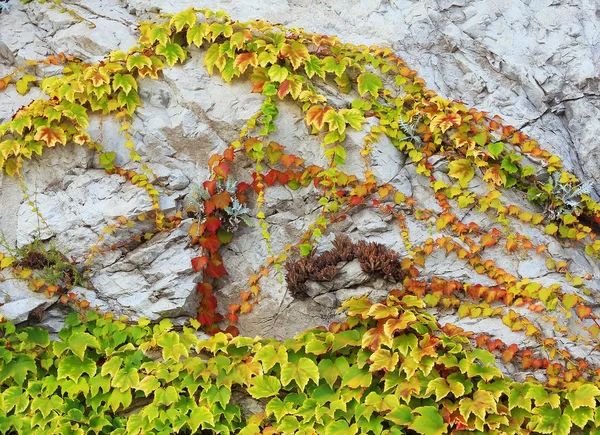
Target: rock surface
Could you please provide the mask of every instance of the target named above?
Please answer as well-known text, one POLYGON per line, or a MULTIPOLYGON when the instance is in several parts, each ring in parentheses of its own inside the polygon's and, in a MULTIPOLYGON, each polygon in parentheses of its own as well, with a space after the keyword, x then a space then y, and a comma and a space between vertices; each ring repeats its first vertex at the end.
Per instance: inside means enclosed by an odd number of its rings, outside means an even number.
MULTIPOLYGON (((136 23, 158 11, 175 12, 192 5, 225 9, 236 19, 262 18, 316 32, 337 35, 342 41, 391 47, 442 96, 500 115, 563 158, 568 168, 583 180, 600 181, 600 27, 600 5, 593 0, 554 1, 444 0, 409 1, 361 0, 318 1, 280 0, 232 2, 224 1, 90 0, 83 5, 68 3, 81 16, 97 25, 94 29, 44 5, 11 1, 7 12, 0 13, 0 78, 28 59, 37 59, 63 51, 89 61, 98 61, 112 49, 128 49, 136 41, 136 23)), ((228 84, 208 75, 202 63, 203 53, 194 50, 185 65, 165 71, 163 80, 140 80, 140 92, 145 106, 136 113, 133 125, 136 149, 168 191, 160 204, 167 210, 181 210, 191 182, 207 179, 207 157, 226 148, 263 101, 244 80, 228 84)), ((0 174, 0 226, 9 244, 25 245, 37 237, 55 243, 82 265, 105 228, 123 216, 130 219, 153 208, 144 192, 115 175, 107 176, 88 151, 70 146, 53 150, 23 168, 24 184, 43 221, 24 199, 19 183, 0 174)), ((189 260, 198 254, 187 245, 187 220, 177 230, 156 236, 144 244, 129 244, 94 257, 89 289, 79 289, 94 306, 133 318, 193 317, 196 305, 195 278, 189 260)), ((357 264, 348 263, 331 283, 309 283, 309 299, 295 300, 286 290, 283 275, 272 273, 261 281, 264 297, 254 311, 239 318, 241 334, 285 337, 339 319, 334 310, 349 297, 369 293, 374 300, 383 297, 392 284, 366 276, 357 264)), ((285 186, 268 189, 264 208, 274 253, 282 252, 287 243, 295 243, 319 214, 316 192, 310 187, 293 192, 285 186)), ((242 226, 222 253, 230 275, 217 284, 220 307, 239 302, 239 293, 247 289, 249 276, 257 272, 268 254, 259 228, 242 226)), ((373 151, 372 169, 379 182, 390 182, 403 193, 417 199, 417 206, 440 211, 427 180, 389 143, 381 141, 373 151)), ((395 224, 374 209, 356 209, 343 221, 332 226, 331 233, 343 232, 355 241, 363 239, 380 243, 405 255, 405 244, 395 224)), ((282 103, 274 139, 291 148, 298 155, 317 165, 323 162, 319 141, 309 133, 296 106, 282 103)), ((580 292, 568 284, 563 274, 549 273, 542 258, 506 257, 499 248, 485 253, 516 278, 534 278, 580 292)), ((552 257, 571 262, 573 274, 599 276, 600 268, 579 250, 563 245, 524 224, 512 223, 511 231, 530 236, 534 244, 548 243, 552 257)), ((26 321, 30 310, 55 303, 7 281, 0 281, 1 314, 16 322, 26 321)), ((488 277, 475 274, 465 262, 438 249, 427 261, 422 275, 427 278, 435 276, 484 285, 494 283, 488 277)), ((497 319, 459 319, 456 314, 438 313, 441 321, 493 335, 510 344, 526 340, 524 334, 510 331, 497 319)), ((132 165, 117 124, 109 119, 95 120, 89 132, 109 150, 116 152, 119 165, 132 165)), ((22 97, 11 86, 0 95, 0 123, 7 121, 18 108, 40 95, 37 89, 22 97)), ((440 234, 433 224, 409 218, 406 222, 414 246, 440 234)), ((365 166, 360 156, 361 136, 349 135, 346 171, 361 175, 365 166)), ((492 215, 473 211, 468 218, 487 229, 497 226, 492 215)), ((51 308, 45 325, 58 329, 63 307, 51 308)), ((132 237, 130 230, 119 228, 106 243, 118 244, 132 237)), ((508 192, 511 202, 537 212, 526 200, 508 192)), ((596 278, 585 283, 594 293, 600 290, 600 281, 596 278)), ((472 180, 471 187, 485 189, 478 180, 472 180)), ((319 250, 328 249, 328 235, 319 250)), ((448 171, 440 161, 439 173, 448 171)))

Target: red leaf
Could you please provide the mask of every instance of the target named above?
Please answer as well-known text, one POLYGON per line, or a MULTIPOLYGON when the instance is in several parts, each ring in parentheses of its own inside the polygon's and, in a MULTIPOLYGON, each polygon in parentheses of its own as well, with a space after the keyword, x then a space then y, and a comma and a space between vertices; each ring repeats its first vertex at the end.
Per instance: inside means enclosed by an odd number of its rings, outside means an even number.
POLYGON ((230 170, 230 169, 229 165, 225 162, 221 162, 219 165, 215 166, 213 170, 216 175, 222 178, 226 179, 230 170))
POLYGON ((202 247, 206 249, 210 252, 214 254, 218 249, 220 245, 218 238, 215 233, 206 233, 208 234, 204 236, 199 238, 199 242, 202 247))
POLYGON ((213 179, 214 180, 206 181, 203 184, 204 189, 212 196, 213 195, 214 195, 215 190, 217 182, 217 181, 213 179))
POLYGON ((200 324, 206 326, 213 326, 215 323, 215 318, 214 313, 206 312, 207 311, 203 311, 198 313, 197 319, 200 324))
POLYGON ((206 200, 204 204, 205 204, 205 212, 207 215, 211 215, 215 209, 215 205, 213 201, 211 200, 206 200))
POLYGON ((238 193, 242 193, 250 187, 250 185, 249 183, 241 182, 238 184, 237 191, 238 193))
POLYGON ((197 285, 197 293, 203 296, 211 295, 213 290, 212 284, 203 282, 199 282, 197 285))
POLYGON ((265 182, 267 186, 273 186, 276 180, 279 173, 280 172, 272 168, 264 177, 264 182, 265 182))
POLYGON ((208 262, 208 257, 204 256, 200 256, 192 259, 191 258, 191 262, 194 272, 197 273, 205 268, 208 262))
POLYGON ((218 302, 214 295, 210 295, 204 297, 201 303, 201 306, 207 310, 213 313, 214 313, 217 307, 218 302))
POLYGON ((230 205, 231 199, 231 195, 227 192, 225 191, 218 194, 213 195, 212 198, 214 205, 217 209, 223 209, 230 205))
POLYGON ((211 216, 207 218, 208 219, 204 222, 205 228, 212 232, 216 234, 217 231, 222 224, 221 220, 216 216, 211 216))
POLYGON ((227 271, 223 265, 221 256, 215 252, 211 257, 208 263, 205 272, 210 276, 214 278, 219 278, 223 276, 227 275, 227 271))
POLYGON ((239 335, 239 331, 238 328, 232 325, 230 325, 226 328, 225 332, 230 334, 234 337, 238 336, 239 335))

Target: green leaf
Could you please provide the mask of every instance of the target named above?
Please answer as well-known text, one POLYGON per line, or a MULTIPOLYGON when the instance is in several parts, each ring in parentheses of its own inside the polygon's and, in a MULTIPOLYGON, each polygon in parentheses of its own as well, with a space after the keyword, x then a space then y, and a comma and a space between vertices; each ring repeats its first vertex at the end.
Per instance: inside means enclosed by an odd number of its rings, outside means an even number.
POLYGON ((276 64, 270 67, 268 71, 268 75, 271 80, 271 81, 275 81, 280 83, 284 81, 285 81, 288 76, 288 71, 286 68, 276 64))
POLYGON ((167 42, 171 33, 170 26, 164 24, 162 25, 154 25, 151 30, 149 35, 152 43, 158 41, 160 45, 164 46, 167 42))
POLYGON ((161 386, 160 382, 158 380, 155 376, 151 375, 147 375, 136 385, 131 386, 135 388, 144 392, 145 396, 147 397, 154 391, 161 386))
POLYGON ((262 365, 265 372, 269 371, 274 365, 278 363, 282 366, 287 362, 287 352, 283 346, 278 346, 277 349, 272 345, 268 345, 263 347, 256 353, 254 357, 254 361, 259 361, 262 365))
POLYGON ((589 421, 594 420, 594 409, 588 407, 582 406, 574 410, 571 406, 567 406, 564 410, 564 414, 568 416, 574 424, 583 429, 589 421))
POLYGON ((178 13, 173 16, 170 21, 170 25, 175 27, 176 31, 179 32, 183 30, 186 26, 192 28, 196 24, 197 20, 197 16, 194 10, 191 8, 184 11, 178 13))
POLYGON ((293 379, 303 392, 310 378, 318 385, 319 381, 319 370, 316 364, 308 358, 303 357, 296 363, 289 362, 283 365, 281 372, 281 381, 283 386, 287 386, 293 379))
POLYGON ((118 371, 112 380, 111 385, 123 391, 129 390, 131 388, 136 388, 139 383, 139 377, 138 370, 133 367, 129 368, 124 368, 118 371))
POLYGON ((142 54, 136 54, 128 57, 126 64, 127 69, 131 72, 135 68, 137 69, 150 68, 152 67, 152 63, 151 59, 147 56, 142 54))
POLYGON ((11 377, 17 385, 22 385, 26 377, 28 372, 35 373, 37 372, 37 368, 35 362, 30 356, 22 354, 18 354, 9 362, 3 365, 0 371, 0 383, 2 383, 11 377))
POLYGON ((164 45, 157 46, 156 53, 163 56, 164 56, 167 63, 171 68, 179 61, 183 62, 187 57, 186 53, 182 47, 178 44, 173 42, 169 42, 164 45))
POLYGON ((123 409, 127 409, 131 404, 132 400, 132 396, 130 390, 126 390, 123 392, 117 389, 113 389, 107 401, 107 405, 115 412, 116 412, 118 408, 122 406, 123 409))
POLYGON ((488 145, 488 150, 491 155, 496 158, 501 154, 504 149, 504 144, 501 142, 496 142, 488 145))
POLYGON ((437 408, 432 406, 417 407, 414 412, 420 415, 415 418, 413 422, 409 427, 411 429, 422 435, 441 435, 447 433, 448 425, 444 423, 443 419, 439 413, 437 408))
MULTIPOLYGON (((323 69, 323 61, 314 55, 310 55, 308 59, 304 63, 304 68, 308 77, 312 78, 314 74, 323 79, 325 78, 325 72, 323 69)), ((260 63, 260 57, 259 60, 260 63)))
POLYGON ((269 401, 265 409, 267 415, 274 415, 277 421, 280 421, 284 416, 289 414, 293 414, 294 410, 294 404, 289 401, 283 401, 276 397, 269 401))
POLYGON ((136 81, 134 77, 130 74, 122 74, 116 73, 113 78, 112 87, 115 92, 121 89, 127 94, 133 89, 137 90, 138 86, 136 81))
POLYGON ((76 381, 86 372, 91 377, 95 375, 97 367, 95 362, 91 359, 86 357, 82 361, 79 357, 72 355, 61 358, 59 362, 57 380, 70 378, 76 381))
POLYGON ((350 388, 367 388, 371 385, 372 381, 372 374, 366 370, 361 369, 356 365, 352 365, 348 370, 343 376, 342 381, 342 386, 346 386, 350 388))
POLYGON ((74 332, 69 338, 67 342, 70 350, 82 360, 84 359, 85 352, 88 347, 98 349, 100 346, 96 338, 90 334, 85 332, 74 332))
POLYGON ((357 433, 356 423, 350 427, 345 420, 334 420, 325 427, 325 435, 352 435, 357 433))
POLYGON ((248 388, 248 392, 256 399, 274 396, 278 394, 281 388, 280 380, 273 376, 268 376, 262 375, 253 378, 251 382, 251 387, 248 388))
POLYGON ((373 73, 367 72, 363 72, 358 78, 358 90, 361 96, 363 96, 368 92, 374 97, 378 97, 378 92, 383 86, 381 79, 377 75, 373 73))
POLYGON ((220 69, 222 68, 226 60, 226 59, 220 52, 220 45, 215 43, 211 45, 207 51, 205 56, 204 63, 210 75, 214 74, 213 73, 214 66, 216 66, 220 69))
MULTIPOLYGON (((214 417, 212 413, 208 407, 203 406, 193 409, 187 421, 192 433, 197 433, 201 425, 206 424, 213 426, 214 424, 214 417)), ((204 425, 202 428, 205 429, 204 425)))
POLYGON ((600 395, 600 389, 592 384, 583 384, 576 389, 566 394, 565 396, 574 410, 584 406, 587 407, 596 408, 596 397, 600 395))
POLYGON ((384 418, 391 421, 397 425, 409 425, 414 419, 411 408, 405 405, 400 405, 394 409, 390 412, 384 415, 384 418))
POLYGON ((34 345, 42 347, 48 347, 50 343, 50 339, 48 331, 44 329, 36 327, 28 327, 21 330, 27 334, 27 342, 34 345))
POLYGON ((179 334, 175 332, 164 332, 157 340, 157 344, 162 347, 162 356, 165 361, 172 359, 177 362, 179 361, 181 357, 188 357, 189 355, 188 350, 185 345, 179 342, 180 340, 179 334))
POLYGON ((128 115, 132 115, 137 107, 141 106, 141 101, 139 95, 136 91, 131 91, 128 93, 123 92, 125 91, 120 91, 117 97, 117 101, 121 107, 126 106, 128 115))
POLYGON ((356 109, 343 109, 340 112, 347 124, 348 124, 353 128, 358 131, 362 130, 362 123, 366 122, 365 118, 360 110, 356 109))

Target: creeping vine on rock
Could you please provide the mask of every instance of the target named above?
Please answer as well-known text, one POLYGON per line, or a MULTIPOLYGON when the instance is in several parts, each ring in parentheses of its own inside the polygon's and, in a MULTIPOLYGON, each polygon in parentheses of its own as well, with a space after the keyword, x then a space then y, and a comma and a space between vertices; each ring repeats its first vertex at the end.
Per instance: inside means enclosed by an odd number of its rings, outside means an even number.
MULTIPOLYGON (((210 74, 218 73, 226 82, 246 78, 264 99, 259 111, 249 119, 238 140, 207 160, 212 175, 196 189, 190 240, 200 250, 191 267, 203 276, 197 290, 202 297, 197 318, 177 333, 168 322, 131 324, 91 311, 71 315, 57 342, 39 328, 17 329, 3 322, 0 355, 0 433, 157 433, 332 434, 546 433, 567 434, 575 426, 598 434, 598 369, 573 356, 515 308, 527 307, 532 313, 542 313, 560 334, 570 332, 551 315, 556 309, 578 321, 582 332, 572 340, 596 347, 600 328, 593 310, 582 296, 511 275, 484 256, 486 250, 502 243, 507 254, 545 255, 548 268, 565 275, 572 285, 586 292, 585 277, 571 275, 566 262, 555 262, 544 245, 534 245, 529 236, 511 231, 513 223, 527 224, 560 241, 583 246, 587 255, 598 259, 600 241, 596 239, 600 208, 573 174, 564 171, 561 161, 523 133, 501 123, 501 119, 445 99, 426 89, 424 81, 389 49, 345 44, 335 38, 260 21, 237 22, 221 11, 190 9, 141 24, 138 44, 127 52, 114 51, 95 65, 61 54, 30 65, 65 63, 63 75, 39 79, 23 67, 0 81, 0 89, 14 82, 22 94, 35 82, 49 98, 33 101, 0 126, 0 166, 7 175, 19 177, 25 161, 52 148, 70 143, 94 150, 107 173, 121 175, 148 192, 155 210, 132 219, 123 218, 106 230, 152 218, 156 229, 138 237, 139 241, 178 226, 184 214, 167 215, 160 207, 161 188, 146 165, 134 170, 115 165, 116 153, 106 152, 86 131, 92 113, 119 118, 132 162, 142 161, 132 137, 132 116, 142 103, 138 91, 138 78, 160 79, 163 69, 176 67, 198 48, 205 50, 204 63, 210 74), (349 319, 326 330, 312 330, 284 342, 235 337, 238 315, 249 312, 259 299, 261 278, 285 264, 291 291, 298 294, 319 263, 318 279, 330 279, 336 272, 337 261, 357 257, 366 272, 386 275, 399 285, 386 300, 376 303, 361 297, 344 303, 349 319), (256 203, 256 217, 270 256, 223 318, 214 292, 227 270, 218 249, 231 241, 251 199, 256 203), (321 213, 298 242, 275 254, 263 208, 269 186, 285 185, 294 190, 312 185, 320 191, 321 213), (380 245, 364 243, 349 253, 349 240, 338 239, 334 251, 316 257, 312 252, 331 223, 343 219, 357 206, 373 208, 396 219, 409 256, 402 258, 380 245), (419 208, 415 199, 378 180, 370 169, 371 151, 384 136, 413 162, 416 173, 427 177, 441 211, 419 208), (275 129, 281 100, 295 101, 301 108, 308 128, 321 139, 328 166, 313 165, 268 137, 275 129), (498 317, 512 331, 523 331, 540 345, 541 351, 522 349, 485 335, 476 336, 451 325, 440 326, 425 308, 457 311, 460 317, 498 317), (455 256, 477 273, 495 280, 494 287, 420 277, 426 258, 438 249, 455 256), (369 124, 361 151, 367 170, 358 176, 344 172, 347 130, 361 131, 369 124), (545 381, 511 382, 493 365, 495 361, 518 362, 525 371, 544 373, 545 381), (446 234, 414 246, 406 222, 408 213, 446 234), (549 213, 531 213, 507 202, 503 192, 510 188, 541 202, 549 213), (475 207, 493 217, 500 227, 487 230, 457 217, 457 210, 475 207), (315 85, 321 81, 333 82, 352 101, 346 106, 335 106, 315 85), (254 162, 251 183, 231 181, 230 168, 241 158, 254 162), (258 401, 264 411, 248 416, 231 398, 238 392, 258 401), (490 189, 476 190, 472 181, 478 174, 490 189), (215 336, 199 338, 200 328, 215 336), (536 176, 541 167, 549 183, 536 176), (446 162, 442 170, 434 162, 446 162)), ((30 259, 0 254, 0 267, 32 283, 30 259)), ((31 289, 50 294, 52 282, 37 282, 31 289)), ((105 251, 96 244, 89 255, 101 255, 105 251)), ((88 307, 87 301, 75 301, 82 310, 88 307)))

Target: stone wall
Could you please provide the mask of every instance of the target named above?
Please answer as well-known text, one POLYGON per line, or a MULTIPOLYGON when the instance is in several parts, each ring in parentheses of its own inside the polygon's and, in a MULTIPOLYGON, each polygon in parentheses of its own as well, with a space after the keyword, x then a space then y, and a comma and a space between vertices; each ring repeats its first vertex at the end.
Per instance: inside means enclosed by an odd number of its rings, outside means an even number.
MULTIPOLYGON (((88 61, 100 61, 109 50, 126 49, 135 44, 137 22, 159 12, 175 12, 193 5, 227 10, 236 20, 260 18, 316 32, 337 35, 342 41, 391 47, 441 95, 499 115, 563 158, 567 167, 583 180, 597 181, 600 143, 595 137, 600 128, 600 7, 592 0, 569 1, 453 0, 396 1, 382 0, 322 0, 210 1, 96 0, 64 3, 88 21, 80 21, 45 5, 12 1, 0 16, 0 78, 29 59, 38 59, 61 51, 88 61)), ((226 85, 220 78, 209 76, 202 63, 203 53, 194 49, 184 66, 165 70, 163 80, 141 80, 140 89, 144 107, 135 113, 133 126, 136 149, 169 193, 162 196, 161 205, 167 211, 184 210, 191 184, 208 178, 207 158, 224 150, 262 103, 262 96, 250 93, 251 84, 241 80, 226 85)), ((28 192, 43 220, 24 199, 19 182, 0 174, 0 226, 9 244, 24 245, 37 238, 54 243, 82 265, 105 228, 124 216, 130 219, 153 208, 146 194, 117 175, 108 176, 89 151, 69 146, 46 152, 43 158, 34 158, 22 171, 28 192)), ((192 220, 184 220, 180 227, 144 243, 124 246, 94 257, 89 288, 75 290, 100 309, 136 319, 141 317, 186 319, 196 310, 195 280, 190 261, 197 253, 188 245, 187 230, 192 220)), ((297 300, 287 293, 283 274, 272 273, 261 282, 264 298, 253 312, 240 317, 241 334, 286 337, 340 318, 334 311, 344 299, 365 293, 379 299, 394 283, 371 279, 355 262, 349 262, 325 288, 313 284, 309 299, 297 300)), ((296 241, 319 213, 315 190, 309 187, 293 192, 285 186, 269 188, 264 209, 275 254, 296 241)), ((230 275, 218 283, 217 294, 221 308, 239 301, 239 293, 248 287, 248 279, 264 262, 267 252, 258 227, 240 226, 232 243, 221 249, 230 275)), ((417 199, 417 206, 440 211, 427 178, 416 174, 414 165, 384 139, 374 148, 372 168, 378 183, 389 182, 402 192, 417 199)), ((379 242, 405 256, 406 250, 396 225, 374 209, 356 208, 345 221, 335 224, 321 242, 319 253, 329 249, 335 233, 345 233, 352 239, 379 242)), ((0 282, 1 313, 15 321, 24 321, 35 307, 47 310, 42 323, 55 331, 60 327, 66 308, 10 280, 0 282)), ((543 257, 506 257, 500 247, 485 252, 501 267, 518 278, 534 278, 545 286, 560 283, 564 292, 576 292, 593 304, 600 282, 596 277, 585 284, 593 293, 590 297, 568 283, 564 275, 547 270, 543 257)), ((311 163, 324 163, 319 140, 310 135, 298 108, 291 103, 282 105, 274 139, 311 163)), ((528 225, 511 222, 511 231, 529 236, 535 244, 547 244, 554 259, 568 261, 572 274, 600 276, 600 267, 579 249, 564 245, 528 225)), ((440 251, 428 258, 423 274, 485 285, 494 284, 488 277, 476 275, 466 262, 440 251)), ((531 339, 504 326, 500 319, 459 319, 457 313, 440 311, 436 313, 441 323, 449 322, 503 339, 504 343, 537 346, 531 339)), ((117 153, 117 164, 133 168, 116 120, 95 118, 90 129, 91 137, 117 153)), ((6 122, 19 107, 42 95, 36 87, 23 97, 11 86, 0 94, 0 123, 6 122)), ((363 133, 353 133, 347 140, 348 157, 344 170, 362 177, 365 165, 359 154, 363 133)), ((413 245, 445 233, 436 231, 435 225, 406 217, 413 245)), ((461 217, 490 230, 497 225, 492 216, 469 209, 461 217)), ((600 355, 584 344, 565 345, 570 352, 600 364, 600 355)), ((510 202, 532 211, 541 212, 518 193, 503 192, 510 202)), ((117 244, 131 237, 131 230, 120 229, 106 239, 106 245, 117 244)), ((531 321, 558 339, 563 339, 540 314, 531 321)), ((434 167, 439 178, 447 178, 448 166, 441 160, 434 167)), ((469 187, 486 193, 485 182, 475 179, 469 187)), ((348 97, 327 89, 330 99, 341 101, 348 97)), ((248 181, 248 171, 239 168, 238 181, 248 181)), ((577 325, 565 318, 563 322, 577 332, 577 325)), ((514 374, 518 369, 508 366, 504 369, 514 374)))

